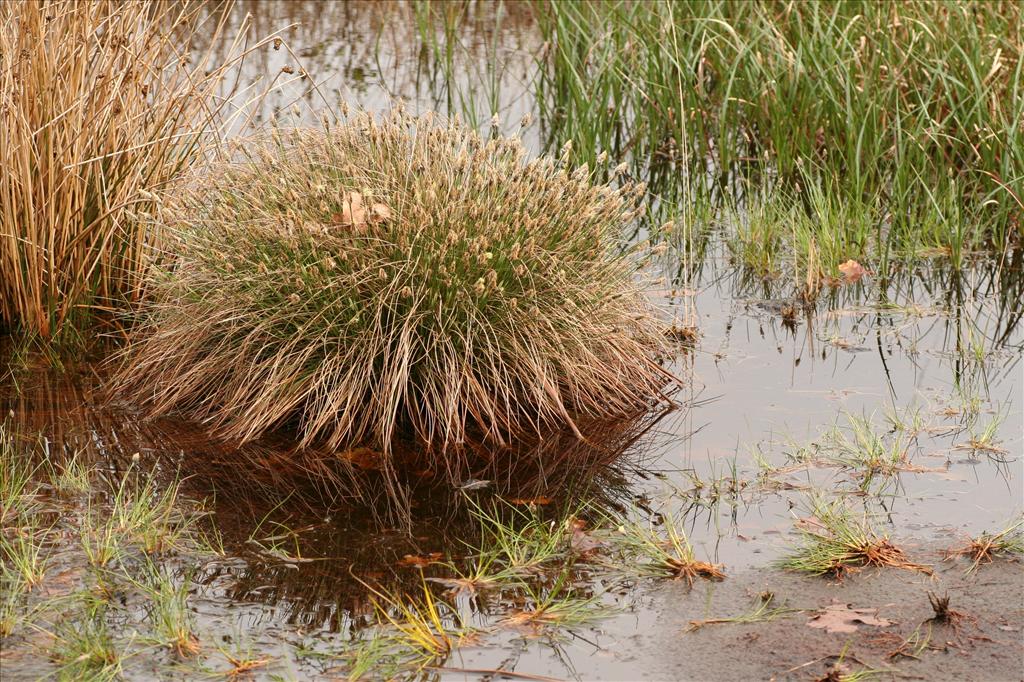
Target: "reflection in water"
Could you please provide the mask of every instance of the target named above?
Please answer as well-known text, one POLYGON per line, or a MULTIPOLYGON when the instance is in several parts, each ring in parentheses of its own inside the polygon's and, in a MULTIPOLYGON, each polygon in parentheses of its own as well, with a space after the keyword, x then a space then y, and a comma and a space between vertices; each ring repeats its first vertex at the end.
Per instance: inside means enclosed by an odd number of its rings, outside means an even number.
POLYGON ((572 507, 584 499, 594 507, 623 507, 631 498, 630 488, 656 436, 654 429, 671 410, 638 414, 632 420, 580 424, 582 440, 569 430, 518 448, 480 450, 479 482, 469 491, 435 489, 426 479, 408 490, 412 526, 388 524, 388 519, 376 516, 385 492, 372 471, 362 471, 329 452, 295 451, 287 438, 267 439, 236 448, 211 438, 197 425, 171 418, 143 421, 130 412, 104 403, 100 369, 84 364, 75 372, 59 376, 40 365, 12 372, 0 387, 0 407, 24 433, 40 433, 56 463, 74 457, 86 467, 97 466, 112 482, 122 479, 137 454, 139 466, 165 483, 183 476, 183 491, 194 499, 207 499, 217 531, 231 559, 209 562, 197 572, 187 569, 192 581, 202 587, 203 601, 260 604, 273 610, 272 621, 344 633, 367 625, 374 619, 364 582, 379 583, 399 593, 416 593, 421 580, 419 573, 401 564, 404 556, 437 554, 458 561, 480 534, 479 523, 466 511, 465 494, 484 506, 499 491, 505 498, 551 501, 551 513, 572 507))
MULTIPOLYGON (((528 85, 536 76, 535 55, 542 49, 529 3, 474 2, 428 3, 415 2, 262 0, 243 0, 234 4, 229 15, 228 35, 243 29, 248 37, 279 35, 283 43, 252 54, 244 63, 237 80, 225 85, 225 92, 240 107, 273 82, 275 90, 260 100, 253 122, 254 126, 280 114, 293 118, 294 105, 298 105, 298 121, 308 124, 317 121, 316 111, 335 108, 342 102, 372 111, 387 110, 395 98, 408 102, 413 114, 429 110, 452 116, 459 115, 478 127, 497 113, 508 127, 515 125, 526 112, 536 110, 528 85)), ((211 22, 219 8, 210 4, 211 22)), ((527 137, 535 152, 538 139, 527 137)))

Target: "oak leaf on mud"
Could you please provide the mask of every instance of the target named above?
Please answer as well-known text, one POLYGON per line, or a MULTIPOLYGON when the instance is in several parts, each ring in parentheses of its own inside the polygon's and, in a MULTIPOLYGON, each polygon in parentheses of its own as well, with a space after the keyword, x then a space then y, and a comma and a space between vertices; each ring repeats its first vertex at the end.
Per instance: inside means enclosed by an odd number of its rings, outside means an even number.
POLYGON ((854 608, 848 604, 833 602, 810 618, 807 624, 810 627, 822 629, 829 633, 852 633, 857 631, 859 625, 868 625, 878 627, 884 627, 892 625, 892 621, 877 616, 878 609, 854 608))

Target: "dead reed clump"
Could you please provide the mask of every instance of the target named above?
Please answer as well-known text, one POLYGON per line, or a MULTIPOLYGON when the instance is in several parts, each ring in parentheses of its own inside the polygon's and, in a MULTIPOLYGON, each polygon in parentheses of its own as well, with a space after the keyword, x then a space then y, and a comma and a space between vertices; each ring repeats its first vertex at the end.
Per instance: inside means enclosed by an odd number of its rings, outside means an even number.
POLYGON ((928 620, 932 622, 951 624, 955 626, 966 617, 964 613, 950 608, 950 598, 948 594, 940 598, 937 593, 929 591, 927 595, 930 604, 935 614, 928 620))
POLYGON ((222 40, 225 14, 205 13, 200 2, 27 0, 0 4, 0 326, 46 340, 81 330, 90 314, 139 298, 149 250, 156 244, 145 219, 156 209, 155 191, 198 159, 207 135, 221 123, 226 98, 216 98, 228 70, 262 42, 243 49, 240 36, 233 41, 222 40), (212 33, 209 52, 192 54, 191 42, 197 32, 212 33))
POLYGON ((285 426, 294 429, 300 446, 373 447, 382 451, 381 471, 393 478, 401 463, 391 455, 397 439, 412 437, 436 455, 439 473, 453 482, 464 480, 468 442, 504 445, 568 425, 575 430, 578 420, 622 417, 665 399, 662 390, 672 379, 655 359, 666 352, 666 326, 652 309, 637 278, 643 254, 622 244, 623 226, 636 217, 642 187, 593 184, 586 166, 573 171, 551 157, 528 161, 519 139, 486 139, 463 125, 407 115, 400 108, 381 118, 363 114, 322 129, 274 130, 168 196, 158 219, 175 237, 174 260, 156 270, 150 282, 152 297, 125 353, 114 391, 144 403, 153 416, 179 410, 212 425, 224 438, 246 442, 285 426))

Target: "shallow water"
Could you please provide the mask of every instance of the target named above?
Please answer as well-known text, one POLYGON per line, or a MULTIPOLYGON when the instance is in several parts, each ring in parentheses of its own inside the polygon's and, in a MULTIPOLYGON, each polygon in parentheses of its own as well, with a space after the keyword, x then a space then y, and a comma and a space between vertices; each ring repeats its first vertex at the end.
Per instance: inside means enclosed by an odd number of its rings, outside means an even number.
MULTIPOLYGON (((965 303, 959 317, 947 308, 945 288, 927 291, 929 272, 909 284, 888 311, 862 301, 876 293, 871 282, 791 324, 784 324, 773 303, 736 294, 727 267, 721 279, 702 282, 692 306, 700 321, 701 339, 676 370, 693 381, 683 397, 691 407, 666 416, 626 457, 615 499, 632 501, 635 516, 681 513, 697 555, 725 565, 728 575, 775 585, 786 583, 770 566, 791 547, 795 517, 805 516, 809 495, 845 491, 884 520, 884 529, 914 556, 933 564, 937 549, 971 534, 1002 527, 1021 507, 1021 331, 1013 328, 995 343, 999 318, 983 272, 964 275, 965 303), (873 483, 861 498, 859 473, 834 467, 796 465, 789 457, 844 420, 843 413, 871 416, 884 434, 886 412, 908 413, 919 409, 923 430, 908 446, 914 468, 873 483), (958 410, 963 396, 980 398, 979 424, 1001 415, 997 453, 960 449, 971 437, 958 410), (967 326, 986 339, 983 359, 956 349, 967 326), (753 451, 776 467, 789 467, 765 485, 753 451)), ((364 513, 326 507, 269 509, 275 501, 231 489, 232 468, 221 478, 209 475, 232 450, 212 443, 196 427, 168 420, 150 424, 104 409, 93 394, 39 372, 22 375, 15 397, 9 392, 0 408, 13 411, 15 424, 47 433, 54 449, 83 450, 113 472, 127 467, 133 452, 155 469, 195 476, 185 484, 192 498, 215 494, 214 519, 224 537, 227 556, 190 567, 189 559, 169 562, 169 571, 192 577, 192 601, 200 633, 234 633, 275 663, 263 671, 300 679, 327 673, 332 667, 295 650, 333 650, 374 622, 373 606, 361 579, 414 595, 419 588, 419 570, 402 564, 405 555, 427 556, 436 551, 457 561, 477 531, 467 520, 453 521, 449 511, 418 507, 412 535, 385 529, 364 513), (293 561, 264 551, 247 540, 271 533, 258 527, 269 519, 299 530, 295 555, 316 561, 293 561)), ((499 668, 562 678, 628 679, 633 669, 662 670, 646 638, 660 636, 669 588, 661 580, 617 582, 582 568, 575 573, 580 590, 596 594, 618 613, 552 639, 503 628, 480 645, 459 650, 445 664, 452 668, 499 668)), ((701 618, 739 600, 729 578, 721 584, 703 583, 675 599, 686 606, 676 619, 701 618)), ((472 624, 493 626, 515 603, 459 597, 456 604, 472 624)), ((820 578, 800 578, 808 593, 827 604, 820 578)), ((16 659, 5 664, 15 678, 32 677, 33 661, 23 670, 16 659)), ((158 670, 142 665, 127 668, 129 678, 146 679, 158 670)), ((71 385, 94 383, 85 373, 71 385)), ((426 574, 443 575, 435 566, 426 574)))
MULTIPOLYGON (((666 313, 699 327, 700 339, 672 367, 687 383, 677 398, 685 408, 664 416, 603 477, 604 503, 621 505, 637 518, 681 514, 697 553, 743 579, 685 587, 654 580, 619 581, 581 566, 573 576, 580 593, 593 594, 618 610, 598 623, 543 636, 506 627, 451 655, 438 677, 479 678, 453 669, 499 669, 563 678, 613 679, 673 674, 660 665, 667 613, 680 622, 741 602, 737 591, 778 582, 823 604, 832 596, 816 578, 780 577, 770 566, 792 546, 795 519, 806 516, 813 494, 842 493, 881 519, 894 540, 934 561, 936 549, 968 535, 1002 527, 1022 509, 1024 371, 1021 270, 983 261, 954 274, 940 261, 911 268, 885 283, 872 278, 830 290, 806 311, 784 298, 785 286, 746 282, 730 262, 722 233, 714 233, 699 273, 674 284, 680 295, 653 294, 666 313), (911 467, 866 481, 861 470, 822 464, 830 429, 848 427, 848 415, 871 420, 878 435, 903 439, 911 467), (995 420, 992 450, 972 448, 968 442, 995 420), (886 416, 917 423, 912 432, 896 429, 886 416)), ((67 377, 57 377, 37 364, 5 378, 0 407, 22 431, 42 431, 53 453, 79 452, 117 478, 133 458, 167 478, 180 469, 189 498, 213 497, 213 520, 223 536, 227 556, 192 566, 187 556, 167 564, 175 575, 191 574, 191 597, 200 633, 242 640, 272 662, 254 674, 297 679, 334 675, 336 662, 309 653, 335 651, 374 622, 374 609, 363 579, 411 594, 422 588, 418 568, 402 564, 405 555, 462 557, 477 530, 471 522, 445 506, 419 503, 411 535, 343 504, 282 504, 250 485, 239 486, 234 450, 213 441, 197 426, 170 419, 148 422, 106 406, 98 389, 104 369, 86 365, 67 377), (272 553, 251 541, 269 535, 272 522, 296 529, 289 557, 272 553)), ((541 47, 527 15, 509 4, 499 32, 490 5, 473 5, 450 68, 454 81, 422 46, 410 7, 351 3, 260 2, 239 4, 236 14, 252 11, 258 29, 302 21, 283 35, 320 89, 301 98, 300 119, 309 119, 323 97, 377 110, 398 95, 420 110, 478 111, 482 123, 497 109, 507 130, 536 105, 529 96, 530 56, 541 47), (486 84, 482 64, 492 54, 502 58, 498 80, 486 84)), ((493 626, 517 604, 511 596, 490 599, 459 597, 454 604, 472 625, 493 626)), ((267 49, 248 65, 246 83, 296 61, 286 51, 267 49)), ((123 672, 134 680, 176 674, 159 657, 132 659, 123 672)), ((4 679, 36 678, 40 661, 28 655, 6 659, 4 679)), ((290 109, 295 95, 285 90, 269 99, 261 117, 290 109)), ((528 143, 539 148, 542 130, 528 134, 528 143)))

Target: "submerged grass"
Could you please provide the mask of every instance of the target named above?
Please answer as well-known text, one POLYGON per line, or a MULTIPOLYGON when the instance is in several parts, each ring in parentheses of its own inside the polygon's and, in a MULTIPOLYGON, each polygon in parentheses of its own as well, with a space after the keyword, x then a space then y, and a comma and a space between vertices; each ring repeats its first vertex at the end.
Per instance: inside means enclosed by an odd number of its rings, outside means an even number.
POLYGON ((123 654, 118 648, 102 613, 84 616, 72 622, 65 621, 55 632, 55 642, 50 652, 53 661, 57 667, 56 679, 61 680, 91 680, 96 682, 116 679, 121 675, 123 654))
POLYGON ((33 482, 34 467, 28 450, 17 446, 14 434, 8 421, 0 421, 0 527, 5 531, 11 527, 17 526, 22 519, 28 517, 35 506, 34 501, 36 487, 33 482))
POLYGON ((385 590, 367 586, 374 595, 372 599, 380 624, 387 627, 387 636, 401 651, 403 659, 410 660, 418 668, 443 660, 464 640, 472 636, 472 631, 464 626, 458 612, 435 598, 424 580, 421 598, 412 598, 393 594, 385 590))
POLYGON ((782 616, 803 611, 803 609, 775 605, 775 595, 771 592, 760 593, 752 610, 739 616, 696 620, 691 620, 685 630, 687 632, 694 632, 706 626, 714 624, 743 624, 768 622, 782 616))
POLYGON ((828 503, 816 500, 812 505, 810 518, 802 521, 799 528, 802 538, 800 546, 789 556, 779 562, 780 567, 795 571, 841 578, 848 573, 870 566, 881 567, 895 567, 932 574, 929 567, 911 562, 900 548, 891 543, 887 536, 877 531, 866 514, 857 515, 843 499, 828 503))
POLYGON ((409 116, 398 108, 379 118, 365 113, 321 130, 282 130, 246 146, 166 199, 156 220, 174 236, 178 256, 152 277, 153 304, 149 305, 128 349, 115 390, 145 403, 153 416, 179 409, 214 426, 222 436, 246 442, 283 426, 294 426, 301 444, 366 445, 384 450, 380 467, 388 478, 404 465, 393 452, 398 439, 412 437, 429 447, 422 457, 456 483, 469 477, 466 442, 506 443, 589 418, 620 418, 664 398, 661 389, 672 380, 655 357, 666 350, 665 329, 635 278, 644 254, 638 249, 623 256, 622 229, 635 217, 642 186, 613 187, 595 182, 591 169, 568 167, 565 157, 528 160, 519 139, 485 138, 462 125, 409 116))
POLYGON ((603 603, 599 595, 581 594, 573 585, 573 573, 571 564, 566 564, 561 569, 551 585, 539 589, 527 586, 522 597, 525 603, 523 608, 516 609, 505 615, 501 624, 520 627, 529 627, 539 630, 547 628, 569 630, 587 626, 608 616, 611 610, 603 603))
POLYGON ((567 528, 563 519, 547 519, 533 508, 522 508, 514 504, 493 502, 488 508, 471 502, 469 510, 480 525, 480 556, 486 557, 486 564, 496 566, 487 576, 490 581, 497 582, 504 578, 511 578, 538 573, 546 567, 565 559, 568 548, 567 528))
POLYGON ((39 439, 25 439, 6 428, 0 431, 0 450, 6 456, 3 465, 9 474, 11 462, 20 463, 12 470, 29 474, 9 477, 4 485, 5 505, 20 512, 5 518, 0 538, 0 634, 5 650, 34 647, 37 636, 45 637, 40 647, 54 667, 40 667, 39 676, 67 680, 101 680, 123 678, 128 661, 141 652, 166 647, 182 664, 199 653, 199 631, 189 599, 191 585, 188 572, 178 578, 177 561, 201 559, 211 554, 201 529, 202 510, 180 498, 178 481, 160 486, 152 474, 144 474, 131 465, 114 484, 93 487, 105 480, 98 468, 89 466, 77 455, 55 454, 39 439))
POLYGON ((113 498, 109 504, 97 504, 90 499, 79 528, 81 547, 93 567, 105 567, 124 557, 126 551, 134 547, 147 556, 157 555, 189 545, 195 544, 200 534, 198 523, 199 513, 185 513, 177 506, 179 483, 175 482, 165 487, 157 485, 153 478, 132 469, 126 472, 111 493, 113 498))
POLYGON ((180 657, 186 658, 198 654, 200 650, 193 614, 188 603, 190 584, 188 577, 177 581, 164 570, 154 565, 146 565, 144 581, 138 582, 130 579, 135 586, 144 593, 148 601, 149 620, 154 632, 153 639, 161 645, 169 647, 180 657))
POLYGON ((0 555, 3 573, 12 575, 11 583, 20 585, 30 591, 43 583, 46 577, 48 561, 45 543, 48 530, 36 527, 34 519, 27 524, 12 530, 5 529, 0 538, 0 555))

